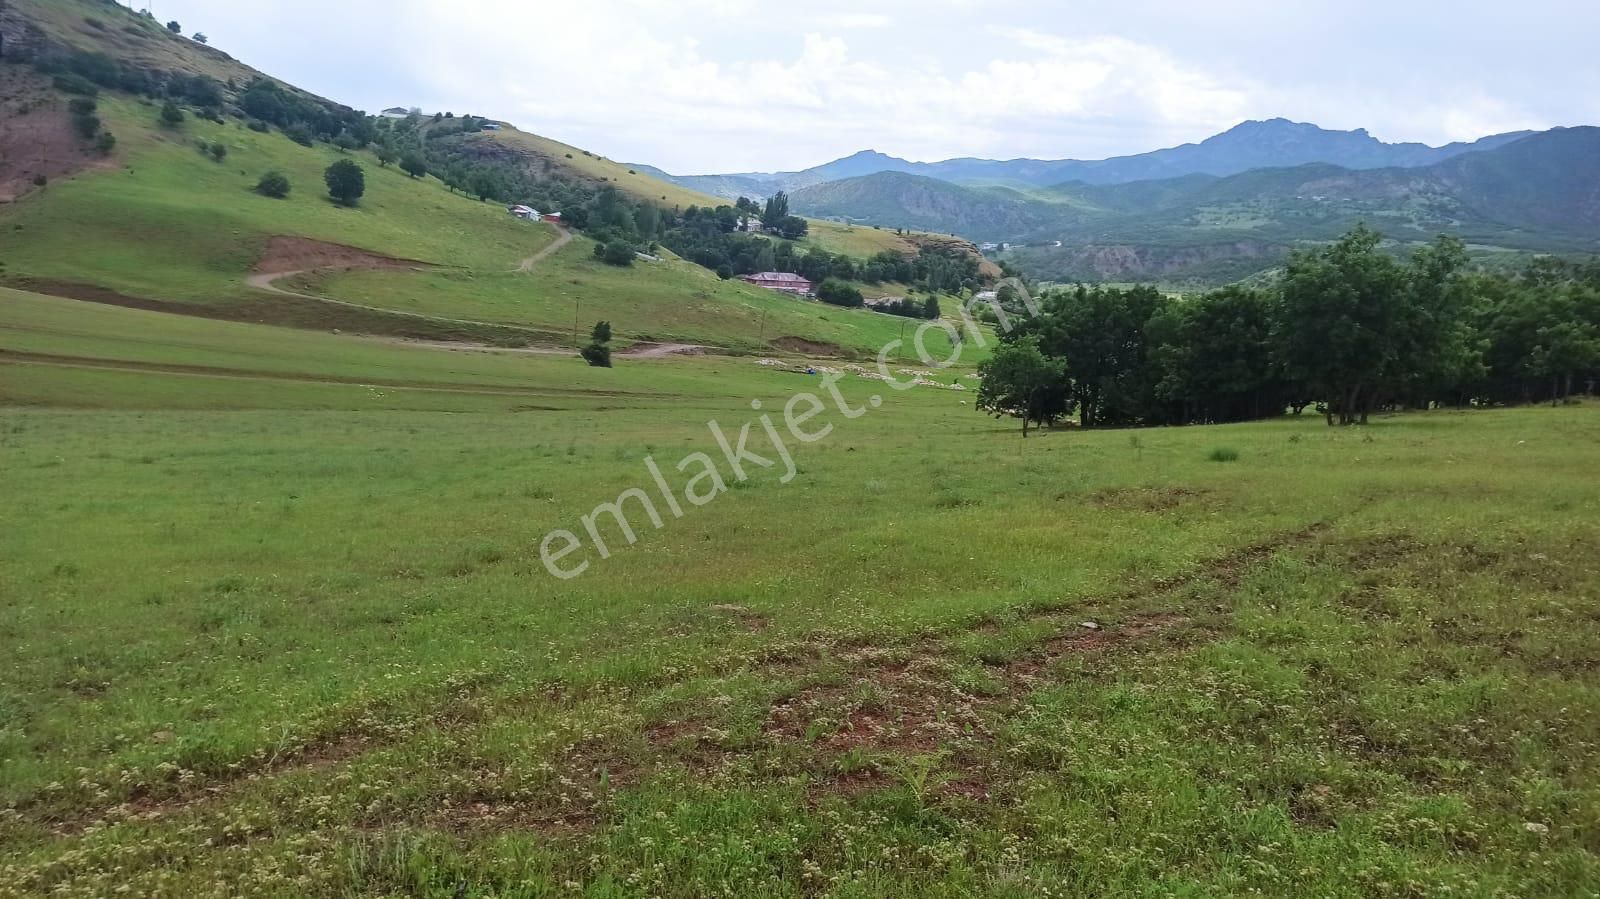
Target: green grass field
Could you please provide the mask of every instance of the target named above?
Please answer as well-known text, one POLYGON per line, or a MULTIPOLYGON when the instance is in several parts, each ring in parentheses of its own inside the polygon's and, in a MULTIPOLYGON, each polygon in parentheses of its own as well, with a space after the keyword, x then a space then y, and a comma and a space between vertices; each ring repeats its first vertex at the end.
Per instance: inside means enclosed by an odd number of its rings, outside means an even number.
POLYGON ((900 394, 853 376, 840 389, 862 415, 823 414, 833 433, 794 450, 796 476, 761 470, 704 506, 623 543, 565 582, 546 573, 540 539, 649 480, 647 454, 682 488, 672 463, 698 450, 722 459, 706 421, 734 430, 820 382, 729 357, 624 361, 607 372, 561 357, 464 353, 6 293, 0 297, 0 491, 7 498, 0 588, 0 895, 526 896, 1587 895, 1600 886, 1600 687, 1595 678, 1600 488, 1592 473, 1600 416, 1588 406, 1383 417, 1367 430, 1330 430, 1313 417, 1227 427, 1021 435, 1013 425, 973 414, 970 393, 920 388, 900 394))

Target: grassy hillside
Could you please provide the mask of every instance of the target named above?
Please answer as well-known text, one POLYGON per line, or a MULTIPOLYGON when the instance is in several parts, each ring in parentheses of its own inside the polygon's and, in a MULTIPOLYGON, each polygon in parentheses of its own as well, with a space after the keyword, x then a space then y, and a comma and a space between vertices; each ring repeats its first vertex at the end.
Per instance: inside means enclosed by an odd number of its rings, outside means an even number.
MULTIPOLYGON (((750 422, 752 396, 774 410, 810 380, 730 359, 668 360, 591 371, 575 360, 463 354, 6 294, 0 307, 0 486, 12 512, 1 579, 0 894, 242 896, 337 895, 632 895, 631 883, 660 896, 812 895, 817 877, 836 895, 1006 895, 1025 885, 1090 884, 1128 894, 1374 895, 1397 883, 1448 884, 1453 895, 1584 895, 1600 878, 1589 832, 1600 770, 1585 747, 1600 738, 1590 596, 1600 585, 1591 451, 1600 423, 1588 407, 1386 417, 1359 435, 1304 420, 1146 432, 1135 451, 1124 433, 1046 433, 1023 442, 1011 426, 974 415, 959 392, 913 390, 854 422, 828 412, 832 436, 797 450, 793 483, 770 471, 654 530, 572 582, 551 579, 537 556, 540 537, 647 479, 641 460, 716 451, 704 421, 750 422), (1237 452, 1231 465, 1207 461, 1218 446, 1237 452)), ((864 408, 873 385, 852 378, 844 397, 864 408)))
POLYGON ((14 56, 20 47, 28 48, 40 37, 54 45, 105 54, 143 68, 205 75, 222 82, 245 83, 262 74, 238 61, 221 50, 203 45, 167 30, 161 21, 132 13, 128 7, 111 0, 8 0, 0 6, 0 23, 6 35, 8 53, 14 56))
POLYGON ((290 235, 345 245, 435 267, 432 271, 393 270, 311 279, 300 292, 455 320, 480 320, 533 328, 530 340, 565 340, 571 331, 574 297, 584 298, 590 319, 609 317, 624 339, 665 339, 758 350, 765 340, 790 336, 871 353, 893 329, 881 316, 805 303, 731 282, 721 282, 710 272, 676 260, 619 269, 594 262, 589 241, 579 239, 529 272, 516 272, 519 262, 552 244, 555 228, 512 219, 501 207, 452 194, 433 178, 415 179, 379 165, 371 152, 344 154, 323 145, 307 149, 276 133, 258 133, 233 120, 221 125, 191 116, 177 130, 157 127, 155 105, 105 94, 100 100, 99 116, 120 141, 113 162, 49 185, 0 210, 0 224, 7 232, 0 276, 14 284, 76 296, 95 296, 85 287, 104 288, 138 299, 189 304, 208 315, 427 337, 488 339, 517 335, 406 319, 395 320, 268 294, 249 283, 249 276, 274 236, 290 235), (366 169, 367 194, 354 210, 336 206, 326 198, 321 173, 331 161, 349 156, 366 169), (286 200, 267 199, 251 190, 268 169, 286 173, 294 188, 286 200), (220 142, 229 150, 220 164, 196 150, 195 141, 220 142))

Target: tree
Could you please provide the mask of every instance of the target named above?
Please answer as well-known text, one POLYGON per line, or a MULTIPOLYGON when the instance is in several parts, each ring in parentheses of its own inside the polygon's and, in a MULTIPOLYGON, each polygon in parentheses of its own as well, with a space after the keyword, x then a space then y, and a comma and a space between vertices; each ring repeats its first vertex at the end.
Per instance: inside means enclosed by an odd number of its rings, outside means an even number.
POLYGON ((798 216, 787 215, 777 219, 775 225, 771 219, 764 219, 768 227, 773 227, 784 239, 795 240, 802 239, 808 233, 809 225, 805 219, 798 216))
POLYGON ((255 189, 257 193, 270 198, 281 199, 285 198, 289 195, 291 187, 287 176, 278 171, 269 171, 262 175, 255 189))
POLYGON ((411 178, 419 178, 425 176, 429 170, 426 161, 418 152, 408 152, 402 156, 399 164, 400 168, 411 178))
POLYGON ((776 227, 778 223, 789 216, 789 199, 784 191, 779 191, 767 200, 762 217, 764 225, 770 228, 776 227))
POLYGON ((97 152, 101 155, 109 155, 114 149, 116 145, 116 138, 110 131, 101 131, 95 140, 94 147, 97 152))
POLYGON ((844 282, 830 278, 822 282, 816 289, 816 297, 823 302, 832 305, 850 308, 857 308, 864 305, 864 299, 860 290, 844 282))
POLYGON ((923 303, 923 317, 930 320, 936 320, 940 318, 941 310, 937 295, 930 294, 923 303))
POLYGON ((330 195, 338 204, 346 206, 354 206, 364 194, 365 188, 364 172, 358 164, 348 159, 341 159, 328 167, 325 171, 325 181, 330 195))
POLYGON ((173 20, 166 23, 166 29, 173 34, 182 34, 182 28, 179 22, 175 20, 173 20))
POLYGON ((193 35, 193 40, 203 45, 208 44, 208 37, 203 33, 198 32, 193 35))
POLYGON ((361 144, 359 140, 346 129, 336 136, 333 143, 336 148, 344 152, 350 152, 360 148, 361 144))
POLYGON ((181 108, 174 103, 169 101, 164 104, 160 112, 160 122, 164 127, 173 128, 179 127, 185 119, 185 114, 181 108))
POLYGON ((207 149, 208 155, 215 161, 219 163, 225 159, 228 153, 228 148, 220 142, 212 142, 207 149))
POLYGON ((386 167, 396 161, 396 152, 389 143, 379 144, 375 152, 380 167, 386 167))
POLYGON ((978 367, 982 378, 975 403, 977 409, 999 417, 1010 416, 1021 419, 1025 439, 1030 422, 1041 425, 1052 424, 1073 410, 1066 386, 1064 369, 1061 361, 1047 358, 1033 339, 1025 339, 1000 346, 991 358, 978 367))
POLYGON ((595 248, 595 257, 607 264, 622 267, 631 266, 636 258, 637 248, 631 244, 620 240, 604 244, 597 244, 595 248))
POLYGON ((612 336, 612 330, 609 321, 600 321, 595 324, 592 330, 590 344, 581 350, 580 354, 591 367, 612 367, 610 350, 608 345, 612 336))

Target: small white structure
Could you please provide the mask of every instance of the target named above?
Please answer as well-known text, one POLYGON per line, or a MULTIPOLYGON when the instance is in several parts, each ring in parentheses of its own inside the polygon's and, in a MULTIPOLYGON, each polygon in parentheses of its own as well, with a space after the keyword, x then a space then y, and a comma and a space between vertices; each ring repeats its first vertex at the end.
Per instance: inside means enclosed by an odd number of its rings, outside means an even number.
POLYGON ((508 208, 508 212, 515 217, 526 220, 533 221, 538 221, 541 217, 540 211, 524 205, 515 205, 508 208))

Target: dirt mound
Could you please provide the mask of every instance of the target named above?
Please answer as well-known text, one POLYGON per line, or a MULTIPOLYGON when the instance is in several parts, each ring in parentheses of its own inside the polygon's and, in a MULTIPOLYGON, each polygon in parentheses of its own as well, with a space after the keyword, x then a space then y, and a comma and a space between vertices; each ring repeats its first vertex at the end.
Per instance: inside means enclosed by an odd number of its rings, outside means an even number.
POLYGON ((0 67, 0 203, 8 203, 37 188, 35 181, 42 175, 48 182, 90 167, 115 163, 93 153, 74 130, 64 99, 52 94, 36 76, 20 73, 13 67, 0 67))
POLYGON ((334 268, 363 269, 411 269, 419 267, 430 267, 430 263, 387 256, 359 248, 294 236, 276 236, 271 238, 253 270, 257 274, 282 274, 334 268))
POLYGON ((823 356, 837 356, 842 354, 841 348, 835 344, 824 342, 813 341, 797 337, 787 336, 771 340, 770 345, 776 349, 808 355, 823 356))

